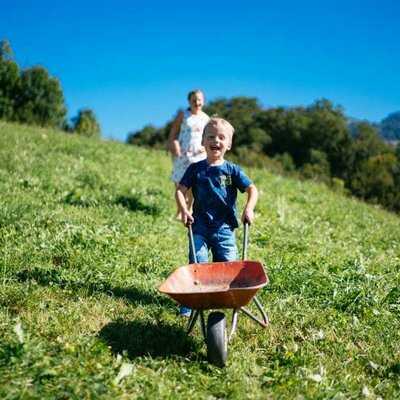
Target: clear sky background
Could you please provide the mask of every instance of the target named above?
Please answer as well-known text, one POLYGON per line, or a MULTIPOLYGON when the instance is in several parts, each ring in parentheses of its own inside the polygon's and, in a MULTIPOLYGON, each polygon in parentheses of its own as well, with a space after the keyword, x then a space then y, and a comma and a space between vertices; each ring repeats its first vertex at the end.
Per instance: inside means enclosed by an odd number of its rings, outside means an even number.
POLYGON ((347 116, 379 122, 390 113, 400 110, 400 0, 341 0, 233 1, 138 1, 70 0, 63 2, 43 0, 0 0, 0 39, 9 39, 17 63, 23 68, 39 64, 44 65, 51 75, 60 78, 70 118, 75 116, 80 108, 93 108, 101 125, 103 138, 125 141, 129 132, 138 130, 149 124, 161 126, 174 116, 179 108, 186 106, 186 95, 191 89, 200 88, 205 92, 207 101, 236 96, 256 97, 264 108, 283 106, 289 107, 312 104, 317 98, 327 98, 336 105, 342 105, 347 116))

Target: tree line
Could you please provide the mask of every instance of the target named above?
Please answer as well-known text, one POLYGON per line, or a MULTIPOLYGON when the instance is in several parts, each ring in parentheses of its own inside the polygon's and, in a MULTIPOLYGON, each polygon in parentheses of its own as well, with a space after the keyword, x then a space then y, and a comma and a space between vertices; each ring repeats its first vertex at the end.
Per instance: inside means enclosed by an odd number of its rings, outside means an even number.
POLYGON ((14 61, 13 54, 9 41, 1 39, 0 44, 0 119, 12 122, 16 122, 39 126, 60 128, 69 133, 74 133, 86 136, 100 136, 100 126, 92 109, 80 109, 77 115, 69 121, 66 118, 67 112, 63 92, 59 80, 50 76, 45 67, 39 65, 21 70, 18 64, 14 61))
MULTIPOLYGON (((351 127, 342 107, 333 105, 328 99, 318 99, 311 106, 290 108, 280 107, 264 109, 255 98, 236 97, 229 99, 218 99, 208 104, 203 110, 209 115, 216 114, 229 120, 235 128, 234 143, 230 158, 245 165, 271 169, 277 172, 293 175, 299 178, 312 179, 325 183, 336 189, 355 196, 369 202, 382 205, 389 210, 400 212, 400 146, 395 147, 390 145, 382 139, 377 126, 366 122, 352 122, 351 127)), ((127 144, 142 145, 164 150, 172 120, 164 126, 160 128, 149 125, 139 131, 130 133, 127 139, 127 144)))

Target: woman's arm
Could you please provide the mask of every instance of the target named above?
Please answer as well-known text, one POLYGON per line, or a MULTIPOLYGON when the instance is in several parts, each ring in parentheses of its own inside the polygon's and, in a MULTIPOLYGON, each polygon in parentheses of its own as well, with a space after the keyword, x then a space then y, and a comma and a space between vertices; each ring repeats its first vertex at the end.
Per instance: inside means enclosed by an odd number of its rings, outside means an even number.
POLYGON ((167 150, 171 152, 173 156, 178 157, 181 155, 180 150, 180 146, 178 140, 179 133, 180 131, 180 127, 183 119, 184 113, 183 111, 180 111, 175 118, 174 122, 173 122, 170 130, 168 139, 167 144, 167 150))

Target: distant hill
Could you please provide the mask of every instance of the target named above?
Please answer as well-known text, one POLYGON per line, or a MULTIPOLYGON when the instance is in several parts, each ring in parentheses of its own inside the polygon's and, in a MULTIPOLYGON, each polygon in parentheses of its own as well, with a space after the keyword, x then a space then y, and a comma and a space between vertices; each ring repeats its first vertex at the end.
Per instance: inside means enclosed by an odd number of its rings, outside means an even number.
POLYGON ((388 141, 400 141, 400 111, 389 114, 386 118, 384 118, 379 125, 379 129, 382 137, 383 138, 388 141))
MULTIPOLYGON (((400 141, 400 111, 390 114, 379 123, 377 123, 366 121, 377 129, 381 136, 384 140, 391 143, 400 141)), ((357 124, 363 121, 349 117, 348 122, 348 127, 350 131, 351 136, 354 137, 357 132, 357 124)))

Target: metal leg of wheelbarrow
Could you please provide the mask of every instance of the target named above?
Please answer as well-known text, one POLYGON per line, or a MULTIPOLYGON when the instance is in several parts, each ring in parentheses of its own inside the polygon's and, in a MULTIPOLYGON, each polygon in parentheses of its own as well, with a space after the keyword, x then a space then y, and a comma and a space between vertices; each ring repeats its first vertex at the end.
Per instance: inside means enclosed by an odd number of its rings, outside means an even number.
POLYGON ((263 309, 261 304, 257 298, 258 297, 253 297, 253 301, 256 305, 261 315, 263 320, 262 321, 254 315, 248 310, 244 307, 241 307, 240 310, 241 311, 265 329, 268 326, 269 322, 268 318, 264 310, 263 309))
POLYGON ((230 334, 228 339, 228 343, 231 340, 236 330, 238 317, 238 313, 240 309, 241 308, 235 308, 233 311, 231 325, 230 334))
POLYGON ((202 310, 192 310, 189 320, 187 332, 190 333, 193 329, 198 318, 200 315, 200 324, 202 333, 205 340, 206 340, 206 329, 204 315, 204 311, 202 310))
POLYGON ((199 311, 195 310, 192 310, 190 316, 188 326, 187 333, 191 333, 197 320, 199 315, 199 311))

